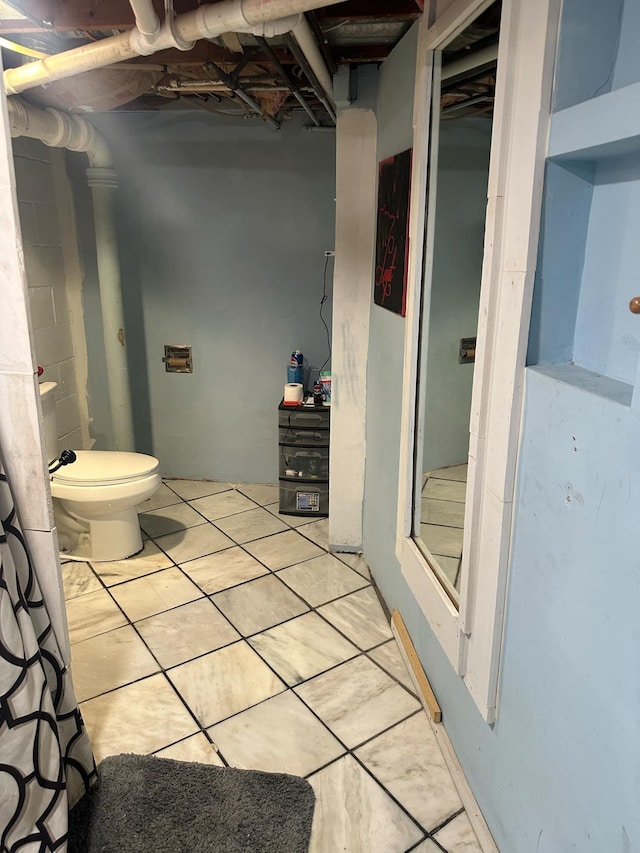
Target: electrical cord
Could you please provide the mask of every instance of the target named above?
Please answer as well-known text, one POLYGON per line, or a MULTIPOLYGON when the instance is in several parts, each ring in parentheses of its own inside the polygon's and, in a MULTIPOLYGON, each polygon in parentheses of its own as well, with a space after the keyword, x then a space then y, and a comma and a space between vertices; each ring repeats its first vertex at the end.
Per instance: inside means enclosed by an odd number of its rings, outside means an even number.
POLYGON ((323 295, 320 304, 320 308, 319 315, 325 329, 327 338, 328 354, 327 358, 318 371, 318 379, 331 358, 331 342, 329 329, 323 315, 323 307, 328 298, 327 289, 327 272, 329 260, 332 255, 327 255, 325 261, 323 276, 323 295))
POLYGON ((53 474, 62 467, 72 463, 76 461, 77 457, 73 450, 63 450, 59 458, 55 463, 53 462, 50 464, 55 467, 49 467, 49 474, 53 474))

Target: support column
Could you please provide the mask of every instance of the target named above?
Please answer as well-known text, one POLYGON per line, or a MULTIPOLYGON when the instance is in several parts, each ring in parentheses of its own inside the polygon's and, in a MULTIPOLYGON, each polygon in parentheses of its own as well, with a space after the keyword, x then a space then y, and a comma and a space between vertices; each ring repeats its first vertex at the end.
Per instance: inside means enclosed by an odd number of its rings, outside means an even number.
POLYGON ((351 107, 339 112, 336 131, 337 150, 336 173, 336 250, 333 290, 331 445, 330 452, 330 507, 329 542, 337 550, 359 552, 362 547, 362 520, 366 451, 366 411, 369 317, 372 292, 376 213, 377 120, 373 109, 351 107))

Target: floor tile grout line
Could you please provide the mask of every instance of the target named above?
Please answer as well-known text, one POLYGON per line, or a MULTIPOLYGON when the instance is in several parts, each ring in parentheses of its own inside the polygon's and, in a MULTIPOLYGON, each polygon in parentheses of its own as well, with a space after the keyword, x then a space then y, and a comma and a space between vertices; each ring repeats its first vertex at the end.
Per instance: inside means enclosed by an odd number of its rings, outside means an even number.
MULTIPOLYGON (((158 612, 134 621, 130 618, 119 604, 115 602, 128 624, 100 632, 77 642, 82 642, 108 634, 126 627, 132 627, 161 670, 166 674, 171 670, 183 665, 202 658, 240 642, 246 642, 251 648, 278 678, 286 684, 283 678, 277 671, 249 641, 274 629, 294 621, 315 611, 315 608, 310 608, 305 612, 288 618, 251 634, 243 634, 227 615, 212 601, 210 596, 205 594, 198 598, 158 612), (138 624, 205 599, 208 599, 216 611, 239 636, 222 645, 170 666, 163 665, 138 628, 138 624)), ((293 685, 287 685, 288 690, 306 683, 319 676, 330 672, 347 662, 352 661, 361 656, 366 658, 380 669, 398 685, 415 698, 414 694, 379 664, 368 656, 368 651, 373 651, 391 640, 386 640, 368 650, 363 650, 350 638, 341 632, 327 620, 322 619, 353 646, 355 653, 345 660, 331 666, 293 685)), ((117 686, 90 698, 102 696, 141 680, 147 676, 141 677, 117 686)))
MULTIPOLYGON (((293 620, 305 614, 298 614, 266 628, 264 628, 251 634, 246 635, 239 631, 237 627, 216 604, 212 599, 211 594, 205 593, 199 585, 194 581, 184 572, 182 570, 180 565, 173 565, 177 568, 182 571, 182 573, 186 575, 187 579, 193 583, 196 587, 202 591, 202 596, 195 599, 189 602, 184 602, 173 607, 168 608, 165 610, 159 611, 137 620, 132 620, 120 605, 115 598, 110 592, 111 587, 103 586, 110 594, 110 598, 114 601, 116 605, 123 614, 129 625, 134 628, 138 637, 141 639, 145 646, 152 655, 158 664, 164 670, 165 668, 161 665, 159 660, 136 627, 136 623, 144 621, 155 617, 172 611, 188 605, 200 600, 203 598, 208 598, 211 603, 219 614, 223 617, 230 626, 240 634, 239 638, 232 641, 232 642, 220 647, 217 649, 213 649, 206 652, 201 655, 198 655, 189 660, 194 660, 212 653, 233 644, 234 642, 238 642, 242 640, 248 641, 249 639, 259 635, 260 634, 273 629, 293 620)), ((361 654, 366 655, 367 650, 363 649, 359 646, 350 638, 342 632, 327 619, 321 613, 316 614, 326 622, 326 623, 340 634, 358 650, 358 654, 349 659, 354 659, 361 654)), ((333 603, 341 598, 345 598, 357 591, 361 591, 362 590, 357 590, 346 594, 334 600, 329 602, 324 602, 316 607, 321 607, 327 604, 333 603)), ((371 662, 376 665, 397 683, 406 690, 406 687, 399 682, 391 675, 384 670, 384 668, 379 666, 376 662, 372 660, 371 662)), ((115 628, 108 631, 101 632, 83 639, 92 639, 98 636, 109 633, 114 630, 118 630, 115 628)), ((315 607, 309 605, 307 612, 317 612, 315 607)), ((125 583, 127 583, 130 581, 124 581, 123 584, 117 584, 114 586, 121 586, 125 583)), ((155 574, 165 570, 158 570, 158 572, 153 572, 150 574, 155 574)), ((98 579, 104 586, 104 583, 101 578, 98 577, 98 579)), ((106 695, 104 694, 113 691, 104 691, 104 693, 98 695, 106 695)), ((240 584, 235 587, 231 587, 234 589, 245 584, 240 584)), ((141 578, 134 578, 130 580, 138 580, 143 579, 141 578)), ((328 670, 322 671, 325 672, 330 671, 333 667, 328 670)), ((279 679, 280 677, 276 671, 276 674, 279 679)), ((187 663, 190 661, 185 661, 181 663, 187 663)), ((249 583, 252 581, 248 581, 244 583, 249 583)), ((148 577, 146 574, 143 578, 148 577)), ((94 569, 90 564, 90 568, 94 569)), ((309 680, 311 679, 306 679, 305 682, 309 680)), ((257 578, 253 580, 260 580, 257 578)), ((292 592, 297 595, 295 591, 292 592)), ((118 626, 121 627, 127 627, 125 626, 118 626)), ((182 664, 176 664, 177 666, 182 664)), ((124 684, 119 686, 125 686, 124 684)), ((118 689, 117 687, 112 689, 118 689)), ((135 683, 133 682, 127 682, 130 683, 135 683)), ((301 596, 296 596, 299 598, 301 596)), ((366 585, 370 586, 371 584, 366 585)), ((367 588, 366 586, 363 588, 367 588)), ((174 667, 170 667, 169 669, 174 667)))
MULTIPOLYGON (((377 778, 373 772, 368 768, 366 764, 355 755, 355 750, 360 749, 381 736, 391 729, 412 717, 424 712, 419 708, 401 720, 396 721, 381 731, 373 735, 368 739, 349 749, 335 734, 324 720, 309 707, 299 695, 295 692, 294 688, 306 683, 311 680, 327 673, 351 661, 355 660, 359 657, 363 657, 369 660, 369 662, 376 666, 388 677, 395 683, 415 698, 414 694, 409 690, 391 673, 386 670, 384 666, 371 659, 369 654, 377 649, 381 648, 387 644, 393 641, 392 637, 386 638, 375 645, 367 649, 360 648, 351 638, 344 634, 334 625, 320 613, 317 614, 335 631, 345 638, 356 650, 356 654, 349 658, 336 664, 328 669, 315 674, 309 678, 294 685, 289 685, 285 683, 281 677, 268 662, 262 658, 262 656, 248 641, 262 633, 265 633, 272 629, 295 619, 300 618, 308 613, 313 612, 317 613, 317 608, 322 607, 326 605, 340 600, 361 591, 369 586, 373 586, 372 582, 347 563, 341 560, 346 567, 351 571, 355 572, 366 582, 364 586, 358 590, 353 590, 341 596, 319 604, 315 606, 308 604, 309 609, 304 614, 299 614, 273 626, 271 626, 246 637, 241 634, 239 638, 230 642, 221 647, 204 653, 204 655, 212 653, 235 643, 242 641, 246 642, 260 658, 272 671, 281 682, 285 684, 284 689, 273 697, 269 697, 261 702, 248 707, 255 707, 267 701, 271 698, 275 698, 275 696, 290 692, 294 693, 296 696, 316 719, 323 725, 345 750, 341 756, 323 766, 329 766, 336 761, 340 760, 348 754, 352 755, 359 764, 375 781, 382 789, 410 818, 424 833, 425 831, 427 837, 443 828, 449 822, 462 813, 463 809, 453 815, 429 833, 428 831, 422 828, 419 822, 394 796, 377 778)), ((137 636, 142 641, 144 646, 149 652, 160 668, 159 670, 165 677, 182 703, 190 714, 199 730, 176 741, 173 743, 178 743, 200 733, 204 734, 208 742, 212 743, 212 739, 209 734, 208 730, 219 723, 215 723, 205 727, 200 722, 176 686, 171 680, 168 672, 181 664, 166 668, 161 666, 159 660, 138 631, 135 623, 129 618, 124 610, 118 603, 110 592, 111 588, 105 582, 98 574, 91 563, 88 561, 83 561, 88 563, 89 567, 103 589, 106 589, 109 595, 123 615, 129 625, 134 628, 137 636)), ((219 613, 234 630, 238 630, 231 620, 216 606, 211 597, 217 593, 207 593, 201 588, 199 584, 190 577, 187 572, 183 570, 182 565, 177 563, 170 555, 166 554, 171 563, 180 570, 183 575, 201 591, 203 595, 193 601, 199 601, 203 598, 208 598, 219 613)), ((163 569, 154 569, 144 575, 138 576, 112 585, 118 587, 123 583, 127 583, 130 580, 137 580, 157 573, 172 567, 170 566, 163 569)), ((185 602, 163 611, 156 613, 137 621, 140 622, 153 617, 187 605, 194 602, 185 602)), ((311 539, 296 528, 291 528, 302 535, 306 539, 321 549, 325 553, 331 554, 328 548, 311 539)), ((286 568, 291 567, 283 567, 277 570, 273 570, 263 564, 258 560, 259 563, 265 567, 266 571, 277 576, 277 572, 282 571, 286 568)), ((158 672, 142 677, 131 682, 128 684, 139 682, 158 674, 158 672)), ((228 767, 228 763, 224 757, 223 753, 219 751, 216 746, 216 753, 228 767)), ((304 602, 307 601, 298 593, 292 589, 293 594, 304 602)), ((418 845, 424 842, 424 838, 410 848, 412 851, 418 845)), ((445 850, 437 841, 436 839, 432 839, 435 844, 442 850, 445 850)), ((215 528, 219 530, 212 520, 204 518, 215 528)), ((307 775, 312 776, 323 768, 321 767, 307 775)), ((155 750, 155 753, 161 751, 171 745, 168 745, 155 750)), ((220 553, 230 549, 224 548, 212 553, 220 553)), ((296 564, 291 565, 294 566, 307 562, 313 558, 308 559, 296 564)), ((179 496, 178 497, 185 503, 189 504, 189 501, 179 496)), ((265 506, 254 501, 259 508, 265 506)), ((150 537, 151 541, 157 545, 157 543, 153 537, 150 537)), ((95 636, 99 636, 110 632, 101 632, 95 636)), ((243 550, 241 543, 234 543, 243 550)), ((313 524, 315 520, 311 520, 307 523, 313 524)), ((241 585, 225 588, 230 589, 241 585)), ((254 500, 247 495, 245 495, 250 500, 254 500)), ((197 656, 191 659, 192 660, 202 656, 197 656)), ((166 553, 158 546, 162 553, 166 553)), ((335 555, 340 561, 340 557, 336 554, 335 555)), ((286 582, 279 578, 287 586, 286 582)), ((233 541, 233 537, 228 537, 233 541)), ((253 542, 258 540, 249 540, 253 542)), ((255 559, 254 555, 250 555, 255 559)), ((188 563, 192 561, 184 561, 188 563)), ((106 695, 104 693, 98 695, 106 695)), ((229 492, 229 489, 224 490, 229 492)), ((261 577, 266 577, 266 574, 261 577)), ((243 713, 241 711, 237 713, 243 713)), ((224 531, 219 531, 223 533, 224 531)))
MULTIPOLYGON (((409 688, 392 673, 387 670, 383 665, 374 659, 372 659, 370 655, 370 651, 374 651, 381 646, 375 648, 364 653, 368 658, 380 668, 399 685, 405 689, 408 693, 419 701, 420 701, 418 695, 414 691, 409 688)), ((394 638, 391 639, 395 642, 394 638)))
MULTIPOLYGON (((223 548, 209 554, 202 555, 202 557, 193 558, 193 560, 183 561, 179 563, 174 563, 177 567, 183 571, 192 582, 199 586, 196 581, 192 579, 187 570, 183 569, 184 566, 196 559, 203 559, 204 557, 211 556, 214 554, 218 554, 230 549, 232 547, 238 547, 265 568, 268 572, 277 577, 278 573, 290 568, 293 568, 304 564, 325 555, 333 556, 327 549, 317 543, 313 543, 324 552, 324 554, 320 554, 292 564, 275 569, 273 569, 268 566, 262 561, 248 550, 245 545, 252 543, 238 543, 232 540, 235 544, 227 548, 223 548)), ((360 573, 353 569, 345 563, 342 564, 348 569, 359 577, 362 578, 365 582, 363 586, 337 597, 333 599, 330 599, 316 606, 322 606, 333 603, 355 592, 357 592, 372 585, 372 581, 360 573)), ((203 593, 206 595, 215 595, 221 592, 224 592, 230 589, 236 588, 259 579, 259 577, 249 579, 217 591, 212 593, 203 593)), ((301 594, 297 592, 291 587, 281 578, 277 578, 283 583, 300 598, 301 594)), ((160 549, 160 547, 154 538, 152 540, 160 549)), ((167 555, 170 559, 174 559, 168 555, 167 555)), ((251 540, 255 542, 259 540, 251 540)), ((136 577, 132 580, 138 579, 136 577)), ((277 535, 276 533, 271 535, 277 535)), ((263 538, 269 538, 268 536, 263 538)), ((308 606, 311 607, 310 603, 308 606)))
POLYGON ((386 796, 394 802, 401 810, 417 827, 425 836, 415 844, 423 843, 429 837, 428 833, 419 822, 397 798, 352 751, 348 749, 344 754, 340 755, 304 776, 305 780, 309 781, 312 777, 317 775, 346 758, 351 757, 382 790, 386 796))
MULTIPOLYGON (((347 753, 351 753, 367 744, 372 740, 386 733, 391 729, 418 713, 422 709, 418 708, 383 729, 381 731, 350 748, 344 740, 337 735, 331 728, 329 724, 305 701, 305 699, 296 692, 295 687, 302 686, 302 684, 289 688, 313 716, 323 724, 323 725, 344 748, 347 753)), ((358 658, 354 658, 344 663, 349 663, 358 658)), ((305 684, 312 680, 310 678, 305 684)), ((325 673, 319 674, 324 675, 325 673)))
POLYGON ((148 754, 157 755, 158 753, 182 743, 199 734, 202 734, 223 762, 223 766, 227 768, 231 766, 227 761, 219 750, 216 744, 213 743, 206 729, 201 728, 199 732, 195 732, 185 736, 171 743, 161 747, 148 754))
MULTIPOLYGON (((191 504, 196 501, 204 498, 196 498, 191 500, 181 499, 181 502, 185 504, 195 512, 202 517, 204 521, 215 525, 214 522, 240 514, 249 510, 241 510, 235 513, 231 513, 212 520, 206 516, 196 507, 191 504)), ((179 532, 184 529, 190 529, 187 527, 182 527, 177 530, 154 534, 157 536, 168 535, 179 532)), ((165 507, 158 507, 157 509, 151 510, 147 513, 142 512, 138 515, 144 515, 159 511, 165 507)), ((153 535, 149 533, 144 526, 144 522, 140 522, 140 526, 151 539, 153 535)), ((207 497, 213 497, 217 494, 224 494, 228 491, 238 491, 231 488, 223 492, 215 493, 207 497)), ((177 506, 180 504, 169 504, 166 508, 170 506, 177 506)), ((201 526, 197 524, 189 526, 191 527, 201 526)), ((256 505, 250 509, 254 509, 260 505, 256 505)), ((248 500, 252 500, 246 496, 243 495, 248 500)))
MULTIPOLYGON (((408 716, 397 721, 382 730, 370 738, 354 747, 349 747, 333 732, 325 721, 309 708, 319 721, 323 724, 345 749, 344 753, 327 762, 304 776, 307 781, 312 777, 316 775, 349 756, 365 771, 384 792, 411 820, 425 836, 416 843, 421 843, 431 836, 429 831, 390 790, 368 765, 355 752, 367 745, 413 717, 426 713, 422 708, 417 709, 408 716)), ((439 831, 450 821, 460 814, 460 809, 457 812, 438 825, 435 831, 439 831)))
MULTIPOLYGON (((339 743, 347 753, 360 748, 375 738, 420 712, 423 709, 419 708, 358 744, 354 748, 349 747, 331 728, 327 723, 294 689, 332 671, 343 665, 354 661, 359 657, 366 657, 362 652, 342 662, 335 665, 329 669, 316 674, 303 682, 292 685, 287 685, 282 677, 257 649, 251 646, 252 649, 277 678, 285 685, 285 689, 213 723, 209 724, 206 728, 210 729, 251 709, 257 707, 286 692, 291 692, 339 743)), ((165 672, 168 678, 171 677, 165 672)), ((249 641, 243 638, 245 642, 249 641)))
MULTIPOLYGON (((181 500, 186 501, 187 499, 181 496, 170 484, 172 482, 194 482, 204 483, 208 482, 213 483, 227 482, 225 481, 203 480, 192 480, 177 478, 163 478, 161 482, 174 492, 181 500)), ((218 492, 214 492, 209 495, 203 495, 200 497, 208 497, 214 494, 221 494, 225 491, 229 491, 234 487, 230 484, 226 483, 228 488, 218 492)))
POLYGON ((428 831, 430 836, 435 834, 440 831, 450 823, 466 811, 462 805, 455 813, 451 815, 445 820, 432 829, 428 831))
MULTIPOLYGON (((288 692, 292 693, 321 724, 338 743, 344 751, 338 756, 305 776, 307 779, 339 760, 349 755, 358 762, 382 789, 411 819, 422 831, 427 832, 420 823, 354 752, 365 746, 412 717, 425 712, 420 708, 403 718, 396 721, 357 745, 350 747, 334 732, 326 721, 316 712, 296 693, 292 686, 286 684, 281 677, 265 660, 264 662, 284 685, 284 689, 214 723, 206 724, 200 721, 196 714, 171 678, 170 670, 178 667, 163 668, 161 665, 159 671, 145 675, 110 690, 84 700, 81 704, 106 695, 117 690, 149 679, 159 674, 163 675, 170 686, 197 726, 198 731, 193 732, 178 740, 158 748, 150 754, 155 754, 200 733, 204 734, 226 766, 231 766, 209 731, 218 725, 242 714, 288 692)), ((460 813, 458 813, 439 825, 434 832, 439 830, 460 813)), ((357 655, 343 663, 354 660, 361 655, 357 655)), ((144 638, 137 634, 145 645, 144 638)), ((154 657, 153 652, 148 649, 154 657)))
MULTIPOLYGON (((364 581, 363 585, 347 592, 332 599, 327 600, 315 605, 305 599, 303 593, 298 592, 282 578, 278 578, 278 574, 276 571, 275 576, 293 592, 304 600, 309 608, 315 608, 335 603, 350 594, 356 592, 360 591, 369 587, 371 583, 367 581, 362 576, 358 576, 364 581)), ((293 566, 286 568, 295 568, 295 565, 299 565, 301 564, 296 564, 293 566)), ((285 570, 277 570, 279 572, 285 570)))
POLYGON ((395 803, 411 820, 417 827, 422 832, 428 835, 428 831, 421 823, 381 781, 369 767, 354 752, 352 756, 369 776, 376 782, 395 803))
MULTIPOLYGON (((101 577, 97 576, 104 589, 109 592, 111 597, 130 624, 143 621, 180 608, 191 604, 204 598, 208 598, 216 609, 235 630, 239 630, 238 629, 215 602, 212 597, 233 589, 236 589, 268 576, 265 574, 254 578, 212 593, 207 593, 203 589, 182 567, 183 564, 175 564, 174 562, 173 566, 165 567, 134 578, 127 579, 118 583, 107 586, 101 577), (143 580, 152 576, 163 572, 171 568, 177 568, 202 594, 191 601, 183 602, 140 618, 132 621, 111 592, 112 589, 117 589, 128 583, 143 580)), ((308 604, 302 596, 286 584, 282 579, 278 578, 307 608, 307 612, 313 611, 316 612, 318 608, 335 603, 356 593, 373 586, 372 582, 366 582, 363 586, 358 589, 348 592, 341 596, 316 605, 308 604)), ((239 631, 241 637, 245 639, 252 637, 290 621, 304 614, 297 614, 265 628, 263 628, 250 634, 245 634, 239 631)), ((364 653, 370 649, 362 649, 349 637, 327 619, 323 614, 319 613, 317 614, 335 630, 364 653)), ((277 576, 276 571, 270 570, 265 566, 268 572, 272 575, 277 576)), ((108 630, 91 636, 98 636, 104 633, 110 633, 110 631, 115 629, 108 630)), ((301 565, 301 563, 285 568, 291 568, 296 565, 301 565)), ((223 550, 215 553, 222 553, 222 551, 230 549, 221 549, 223 550)), ((380 645, 388 640, 380 642, 380 645)), ((93 566, 89 564, 93 571, 93 566)), ((81 598, 81 595, 76 598, 81 598)), ((91 639, 89 637, 84 639, 91 639)))

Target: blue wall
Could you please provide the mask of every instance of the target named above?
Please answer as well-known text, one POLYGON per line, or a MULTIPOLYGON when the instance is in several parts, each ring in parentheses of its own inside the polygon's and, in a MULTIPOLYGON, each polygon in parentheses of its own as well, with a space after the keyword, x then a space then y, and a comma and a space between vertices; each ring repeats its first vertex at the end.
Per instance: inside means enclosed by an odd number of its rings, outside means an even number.
MULTIPOLYGON (((383 595, 390 606, 395 606, 396 594, 405 591, 405 598, 409 595, 395 556, 395 538, 398 486, 400 418, 401 414, 403 353, 405 319, 375 304, 371 299, 367 383, 368 390, 366 422, 367 457, 363 511, 363 550, 383 595)), ((417 36, 415 25, 392 52, 380 69, 377 111, 378 131, 378 161, 411 147, 413 143, 412 122, 417 36)))
POLYGON ((620 39, 620 22, 624 7, 624 0, 607 0, 606 4, 598 0, 564 0, 560 32, 560 45, 557 58, 553 105, 555 110, 560 110, 610 91, 612 87, 620 39))
MULTIPOLYGON (((638 418, 627 406, 592 391, 594 375, 575 367, 527 368, 514 530, 507 605, 498 722, 491 728, 481 718, 463 684, 449 664, 404 581, 395 553, 402 361, 403 321, 375 307, 371 310, 367 455, 364 513, 364 553, 388 606, 400 610, 443 710, 443 721, 501 853, 599 853, 640 851, 640 775, 637 764, 640 753, 640 621, 636 613, 640 596, 640 559, 636 542, 640 503, 640 458, 637 453, 638 418)), ((414 44, 410 37, 400 44, 380 71, 385 90, 412 100, 414 44)), ((378 110, 380 140, 384 143, 394 112, 381 93, 378 110)), ((576 307, 578 296, 574 283, 569 297, 576 307)), ((405 147, 412 123, 404 124, 405 147)), ((556 271, 551 263, 545 272, 552 277, 556 271)), ((398 139, 398 124, 391 130, 398 139)))
MULTIPOLYGON (((286 364, 292 350, 300 347, 312 366, 318 368, 328 356, 326 334, 318 315, 323 286, 324 251, 334 246, 335 135, 306 133, 296 121, 277 133, 263 124, 217 120, 197 110, 166 113, 112 114, 96 117, 95 122, 111 144, 120 181, 117 208, 137 443, 160 459, 164 475, 252 482, 274 482, 277 478, 277 408, 286 380, 286 364), (164 344, 192 344, 195 373, 191 375, 166 374, 162 362, 164 344)), ((330 300, 323 311, 331 326, 330 300)), ((94 310, 87 322, 98 323, 98 313, 94 310)))
POLYGON ((564 164, 549 162, 546 169, 544 194, 540 230, 538 261, 534 291, 527 362, 533 364, 567 363, 573 359, 576 320, 584 265, 584 258, 593 188, 593 175, 595 168, 593 164, 582 164, 578 173, 564 164))
MULTIPOLYGON (((619 41, 613 77, 612 88, 620 88, 640 81, 640 53, 638 49, 638 33, 640 29, 640 4, 635 0, 623 0, 622 14, 615 15, 620 0, 614 0, 610 13, 615 25, 619 26, 619 41)), ((579 19, 585 20, 585 10, 581 8, 579 19)), ((589 27, 593 28, 591 17, 593 13, 589 9, 589 27)), ((608 10, 608 4, 602 4, 608 10)))
MULTIPOLYGON (((635 381, 640 349, 640 322, 628 309, 629 300, 638 294, 638 271, 640 267, 640 241, 637 236, 640 219, 640 156, 611 160, 605 159, 596 166, 588 229, 581 289, 576 321, 574 357, 575 362, 594 371, 631 384, 635 381)), ((567 241, 566 253, 574 252, 574 247, 567 241)))

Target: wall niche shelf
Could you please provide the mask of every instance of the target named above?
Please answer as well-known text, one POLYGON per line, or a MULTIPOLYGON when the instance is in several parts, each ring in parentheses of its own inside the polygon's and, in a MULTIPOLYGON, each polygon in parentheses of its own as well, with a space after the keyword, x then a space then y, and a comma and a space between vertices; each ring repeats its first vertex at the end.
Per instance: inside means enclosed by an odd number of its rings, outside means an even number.
POLYGON ((556 98, 550 122, 538 259, 534 289, 527 364, 613 402, 640 411, 640 317, 629 312, 629 300, 639 292, 640 235, 640 52, 637 46, 637 33, 640 29, 640 0, 564 0, 556 69, 556 98))
POLYGON ((536 365, 531 368, 537 372, 550 377, 560 382, 566 383, 581 389, 586 393, 593 394, 611 402, 628 408, 632 407, 634 389, 632 385, 609 378, 573 364, 554 364, 552 365, 536 365))
POLYGON ((605 158, 635 155, 640 156, 640 83, 635 83, 559 111, 552 116, 549 136, 548 157, 555 160, 599 160, 605 158))

